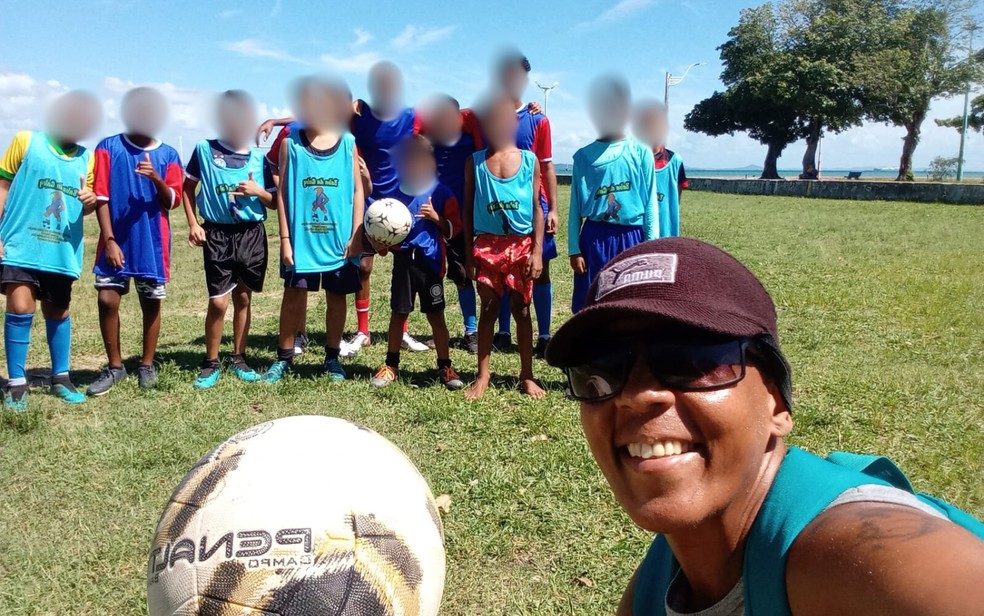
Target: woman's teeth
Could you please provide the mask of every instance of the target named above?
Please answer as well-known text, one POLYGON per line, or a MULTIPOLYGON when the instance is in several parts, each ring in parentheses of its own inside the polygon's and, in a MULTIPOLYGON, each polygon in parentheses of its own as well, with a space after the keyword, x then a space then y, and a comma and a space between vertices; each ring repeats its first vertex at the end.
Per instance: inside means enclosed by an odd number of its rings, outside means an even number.
POLYGON ((682 454, 691 451, 691 447, 689 443, 670 440, 658 442, 654 444, 644 443, 632 443, 628 444, 627 448, 631 456, 644 459, 650 459, 682 454))

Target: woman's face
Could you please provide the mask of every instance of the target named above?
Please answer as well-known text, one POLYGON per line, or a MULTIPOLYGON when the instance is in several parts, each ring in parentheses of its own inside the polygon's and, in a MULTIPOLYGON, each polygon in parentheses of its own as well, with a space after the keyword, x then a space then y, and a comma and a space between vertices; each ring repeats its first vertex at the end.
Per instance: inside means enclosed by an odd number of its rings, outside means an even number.
POLYGON ((766 455, 791 428, 792 422, 776 388, 755 365, 747 365, 745 378, 736 384, 715 390, 698 392, 681 392, 668 389, 655 379, 645 362, 637 362, 632 369, 624 388, 617 396, 602 403, 581 403, 581 423, 593 455, 619 502, 636 524, 650 531, 669 533, 692 527, 720 513, 757 483, 766 455))

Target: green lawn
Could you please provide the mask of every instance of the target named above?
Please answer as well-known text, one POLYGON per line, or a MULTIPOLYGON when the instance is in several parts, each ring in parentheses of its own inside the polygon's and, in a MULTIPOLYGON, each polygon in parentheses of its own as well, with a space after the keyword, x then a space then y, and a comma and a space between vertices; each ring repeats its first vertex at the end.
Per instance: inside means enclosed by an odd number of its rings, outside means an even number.
MULTIPOLYGON (((321 357, 316 351, 301 358, 301 376, 272 387, 245 386, 227 377, 212 392, 198 393, 191 386, 201 354, 205 298, 200 251, 187 247, 183 222, 177 225, 173 271, 159 356, 161 380, 157 392, 141 393, 132 379, 104 398, 70 410, 39 390, 32 395, 33 420, 0 423, 0 615, 124 615, 144 613, 144 566, 151 533, 168 495, 189 466, 216 443, 247 426, 281 416, 310 413, 339 416, 367 424, 403 447, 429 480, 435 493, 451 495, 452 508, 445 518, 449 559, 445 614, 609 614, 648 541, 618 509, 582 441, 574 404, 564 399, 561 374, 539 362, 536 367, 551 395, 535 404, 511 389, 507 378, 478 405, 430 384, 431 354, 404 357, 408 380, 381 392, 370 391, 366 380, 383 359, 383 345, 375 344, 350 367, 355 379, 337 386, 315 376, 321 357)), ((690 193, 684 200, 684 233, 721 244, 763 278, 779 306, 782 341, 794 368, 796 427, 792 441, 818 452, 842 449, 890 454, 920 487, 984 517, 984 208, 745 197, 690 193)), ((77 285, 74 309, 76 383, 87 385, 103 362, 91 273, 77 285)), ((253 340, 258 368, 272 361, 280 295, 275 263, 271 263, 267 292, 255 298, 253 340)), ((373 330, 383 332, 388 315, 387 260, 375 277, 373 330)), ((555 262, 556 321, 566 314, 572 284, 566 258, 555 262)), ((126 352, 139 352, 139 311, 134 297, 124 305, 126 352)), ((29 365, 48 366, 42 320, 38 317, 29 365)), ((317 340, 323 340, 323 299, 312 298, 308 322, 317 340)), ((505 376, 517 371, 516 355, 494 356, 493 371, 505 376)), ((457 366, 470 377, 474 360, 463 352, 453 351, 457 366)), ((461 334, 460 320, 449 292, 451 333, 461 334)), ((424 334, 426 322, 415 314, 411 331, 424 334)))

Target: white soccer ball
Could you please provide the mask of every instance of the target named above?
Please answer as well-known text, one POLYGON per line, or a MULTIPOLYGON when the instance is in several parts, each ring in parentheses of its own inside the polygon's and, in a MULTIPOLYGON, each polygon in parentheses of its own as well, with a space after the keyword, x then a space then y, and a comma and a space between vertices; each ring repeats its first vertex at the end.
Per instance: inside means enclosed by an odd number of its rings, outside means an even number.
POLYGON ((403 203, 393 198, 385 198, 373 202, 367 209, 364 219, 365 232, 375 241, 386 246, 395 246, 404 241, 409 234, 415 222, 413 215, 403 203))
POLYGON ((432 616, 438 614, 445 580, 445 556, 441 520, 430 489, 418 470, 400 450, 376 432, 340 419, 317 416, 297 416, 267 422, 240 432, 205 455, 179 483, 159 521, 149 556, 147 587, 150 616, 243 616, 247 615, 288 616, 340 615, 353 616, 432 616))

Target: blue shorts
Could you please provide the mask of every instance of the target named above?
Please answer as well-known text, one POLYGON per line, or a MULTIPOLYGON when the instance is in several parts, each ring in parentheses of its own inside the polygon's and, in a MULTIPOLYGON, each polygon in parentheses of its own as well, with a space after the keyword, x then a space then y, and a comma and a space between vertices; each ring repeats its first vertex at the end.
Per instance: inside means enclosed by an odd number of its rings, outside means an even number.
POLYGON ((643 232, 641 226, 629 226, 589 220, 583 223, 578 243, 586 263, 587 273, 575 275, 572 303, 572 311, 576 313, 584 306, 590 285, 601 269, 617 255, 643 241, 643 232))
POLYGON ((558 253, 554 234, 545 234, 543 239, 542 258, 544 262, 555 259, 558 255, 558 253))
POLYGON ((304 289, 310 292, 319 292, 322 288, 328 293, 336 295, 347 295, 357 293, 362 287, 359 265, 349 261, 341 267, 331 271, 307 273, 299 273, 281 267, 281 276, 284 281, 285 288, 293 288, 304 289))

